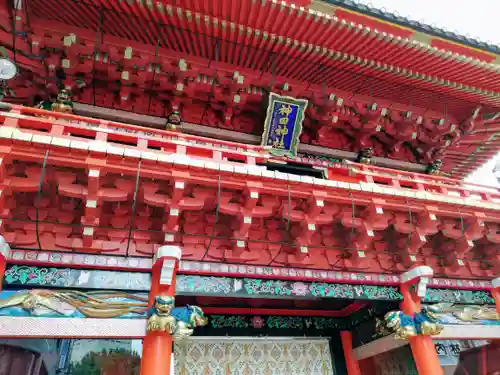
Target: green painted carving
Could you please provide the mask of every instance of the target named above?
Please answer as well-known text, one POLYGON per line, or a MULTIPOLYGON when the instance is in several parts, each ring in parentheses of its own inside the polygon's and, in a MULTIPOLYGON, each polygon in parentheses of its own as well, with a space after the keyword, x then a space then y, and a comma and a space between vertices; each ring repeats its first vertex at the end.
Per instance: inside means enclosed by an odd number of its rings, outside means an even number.
POLYGON ((4 278, 6 285, 26 286, 25 285, 45 287, 81 288, 92 289, 107 289, 120 290, 149 291, 151 287, 151 275, 148 273, 93 270, 85 270, 70 268, 53 268, 30 266, 12 265, 7 268, 4 278))
POLYGON ((338 284, 318 283, 312 283, 311 288, 311 292, 313 296, 317 297, 321 297, 342 298, 353 299, 355 296, 353 288, 349 285, 338 284))
POLYGON ((217 329, 247 329, 251 328, 258 329, 283 330, 284 335, 286 330, 308 330, 323 331, 345 329, 349 327, 349 318, 317 317, 276 316, 241 316, 219 315, 209 315, 210 327, 217 329))
POLYGON ((457 290, 453 289, 432 289, 428 288, 424 302, 442 302, 457 303, 470 304, 491 305, 495 303, 493 298, 490 292, 486 291, 457 290))
POLYGON ((177 292, 181 291, 187 293, 216 294, 228 294, 233 292, 233 287, 234 279, 223 277, 214 277, 191 275, 179 275, 176 286, 177 292))
POLYGON ((74 284, 74 277, 72 277, 71 270, 67 269, 47 268, 15 265, 7 269, 4 276, 7 284, 14 284, 19 283, 25 285, 44 285, 65 287, 74 284))
POLYGON ((304 318, 298 317, 276 316, 267 317, 266 322, 267 327, 273 329, 304 329, 304 318))
POLYGON ((344 298, 351 299, 358 298, 356 299, 398 300, 402 300, 402 296, 400 293, 398 288, 394 287, 381 286, 363 285, 336 284, 322 283, 312 283, 310 287, 311 293, 314 297, 344 298))
MULTIPOLYGON (((278 298, 283 297, 306 298, 314 298, 318 297, 377 300, 402 300, 397 287, 365 285, 338 284, 276 280, 268 279, 238 278, 192 275, 178 275, 177 280, 176 293, 180 295, 224 295, 234 297, 264 297, 278 298)), ((151 283, 151 275, 147 273, 73 269, 67 268, 63 269, 13 265, 8 268, 5 274, 5 285, 28 285, 45 287, 50 286, 56 287, 73 288, 149 291, 151 283)))
POLYGON ((327 283, 313 283, 291 282, 274 280, 244 279, 244 288, 248 295, 267 295, 286 296, 309 297, 340 298, 352 299, 401 300, 402 296, 396 287, 366 285, 335 284, 327 283))
POLYGON ((338 321, 340 320, 324 317, 314 317, 313 320, 314 328, 317 330, 324 330, 339 329, 346 328, 349 320, 348 318, 343 321, 338 321))
POLYGON ((244 279, 244 286, 247 293, 253 295, 266 295, 289 296, 294 295, 292 287, 289 282, 277 280, 246 279, 244 279))
POLYGON ((368 299, 375 299, 402 300, 403 298, 398 288, 394 287, 385 287, 369 285, 364 285, 362 288, 362 292, 364 296, 368 299))
MULTIPOLYGON (((303 298, 339 298, 390 301, 401 301, 402 297, 398 287, 388 286, 340 284, 316 282, 302 282, 266 279, 238 278, 192 275, 177 275, 177 294, 216 295, 224 295, 232 297, 303 298)), ((126 290, 141 291, 150 291, 151 275, 147 273, 73 269, 67 268, 54 268, 18 265, 12 265, 7 268, 4 278, 5 285, 71 288, 126 290)), ((450 289, 438 289, 428 288, 424 302, 442 302, 485 305, 495 304, 489 291, 477 291, 450 289)))
POLYGON ((237 316, 211 315, 209 319, 210 323, 213 328, 247 328, 251 325, 247 320, 247 316, 237 316))

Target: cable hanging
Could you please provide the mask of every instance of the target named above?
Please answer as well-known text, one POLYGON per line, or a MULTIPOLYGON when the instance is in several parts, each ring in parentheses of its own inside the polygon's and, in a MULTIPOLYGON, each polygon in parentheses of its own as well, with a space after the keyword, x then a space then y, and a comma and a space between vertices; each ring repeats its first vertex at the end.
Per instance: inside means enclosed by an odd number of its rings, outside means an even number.
POLYGON ((465 235, 465 225, 463 216, 458 206, 457 209, 457 210, 460 216, 461 229, 462 235, 462 239, 464 239, 465 235))
POLYGON ((286 236, 287 236, 286 240, 282 241, 280 249, 278 251, 275 256, 271 259, 267 265, 268 266, 270 266, 278 257, 281 253, 283 249, 283 245, 292 245, 291 242, 291 236, 290 232, 291 222, 291 195, 290 184, 287 185, 288 198, 287 207, 288 207, 288 211, 286 227, 286 236))
MULTIPOLYGON (((66 227, 78 227, 82 224, 64 223, 48 220, 39 220, 40 223, 54 225, 58 225, 66 227)), ((23 218, 18 218, 11 216, 0 216, 0 220, 8 220, 10 221, 36 223, 36 220, 34 220, 23 218)), ((287 244, 283 241, 273 241, 252 239, 247 242, 266 244, 287 244)), ((196 234, 181 232, 175 232, 171 233, 188 237, 202 237, 209 238, 211 235, 203 234, 196 234)), ((335 247, 320 245, 310 245, 309 248, 318 249, 323 249, 327 251, 335 247)), ((96 228, 105 230, 128 229, 128 228, 118 228, 110 226, 102 226, 98 225, 93 227, 96 228)), ((141 229, 140 232, 147 233, 158 233, 162 230, 150 229, 141 229)), ((237 240, 237 238, 222 236, 213 236, 214 239, 229 240, 237 240)), ((38 248, 15 246, 14 249, 34 251, 32 250, 38 250, 38 248)), ((43 249, 43 251, 52 252, 60 252, 60 250, 52 249, 43 249)), ((463 260, 474 261, 479 260, 476 258, 462 258, 463 260)), ((269 263, 265 264, 258 263, 253 265, 265 267, 265 266, 269 266, 269 263)), ((429 255, 428 258, 434 258, 441 259, 442 257, 435 255, 429 255)), ((381 268, 384 271, 388 273, 393 273, 393 270, 381 268)), ((391 254, 394 255, 394 252, 387 251, 383 251, 379 253, 391 254)), ((75 254, 88 254, 88 252, 75 252, 75 254)), ((442 274, 443 278, 447 276, 447 274, 442 274)), ((463 278, 467 279, 469 278, 464 276, 463 278)), ((474 277, 469 277, 470 279, 474 279, 474 277)), ((359 268, 355 269, 359 271, 359 268)))
POLYGON ((43 250, 42 248, 40 239, 39 234, 39 205, 42 193, 42 189, 43 183, 45 176, 45 172, 47 164, 48 156, 50 151, 47 148, 43 161, 42 168, 40 176, 39 184, 36 198, 35 199, 35 210, 36 220, 35 222, 36 236, 39 250, 42 251, 43 250))
POLYGON ((409 219, 410 229, 407 238, 406 251, 408 252, 410 246, 411 238, 413 231, 413 216, 411 206, 408 201, 407 199, 406 202, 406 203, 409 209, 409 219))
POLYGON ((142 160, 139 160, 136 177, 135 188, 133 197, 132 210, 130 223, 127 243, 126 254, 128 257, 128 253, 130 245, 131 238, 135 216, 137 204, 137 196, 139 185, 140 176, 142 160))
POLYGON ((201 261, 203 261, 208 253, 214 238, 215 238, 216 227, 218 223, 219 219, 220 208, 221 188, 221 176, 219 173, 218 177, 217 194, 217 200, 213 226, 212 233, 209 238, 209 243, 208 241, 207 247, 201 259, 201 261))
POLYGON ((354 246, 353 245, 353 240, 355 229, 355 218, 356 220, 355 212, 356 208, 352 192, 348 192, 351 199, 352 219, 351 225, 352 225, 349 236, 349 243, 347 249, 347 250, 351 251, 355 250, 354 246))

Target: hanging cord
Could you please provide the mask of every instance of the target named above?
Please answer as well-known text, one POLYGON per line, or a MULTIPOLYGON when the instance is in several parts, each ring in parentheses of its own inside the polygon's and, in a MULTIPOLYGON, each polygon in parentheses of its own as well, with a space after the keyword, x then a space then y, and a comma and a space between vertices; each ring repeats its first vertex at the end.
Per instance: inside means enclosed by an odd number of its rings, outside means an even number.
POLYGON ((355 218, 356 220, 355 212, 356 208, 352 192, 349 192, 349 196, 351 197, 352 220, 352 225, 349 236, 349 243, 347 249, 350 251, 354 250, 353 245, 353 240, 355 228, 355 218))
POLYGON ((17 45, 16 47, 17 37, 16 39, 17 33, 16 27, 17 13, 18 10, 17 5, 15 0, 14 1, 13 11, 12 28, 12 34, 13 52, 13 56, 14 64, 18 63, 17 62, 17 45))
POLYGON ((288 205, 287 203, 288 209, 288 213, 287 222, 286 231, 289 236, 288 240, 290 237, 291 217, 291 193, 290 186, 288 183, 287 187, 288 199, 288 205))
POLYGON ((133 197, 132 210, 130 223, 128 237, 126 252, 126 253, 128 257, 128 252, 129 250, 134 221, 136 212, 137 204, 137 197, 139 185, 140 175, 142 160, 139 160, 137 172, 136 176, 135 189, 133 197))
MULTIPOLYGON (((203 121, 210 105, 210 100, 212 100, 214 96, 215 92, 215 88, 217 79, 217 68, 213 68, 213 82, 211 86, 209 96, 200 120, 199 124, 203 124, 203 121)), ((215 60, 217 64, 219 61, 219 38, 216 38, 215 41, 214 49, 214 53, 210 58, 207 68, 209 70, 214 56, 215 54, 215 60)))
MULTIPOLYGON (((356 207, 352 191, 351 192, 350 190, 349 195, 351 199, 351 212, 352 226, 350 231, 349 232, 349 237, 347 246, 343 249, 350 252, 354 251, 353 241, 355 230, 356 208, 356 207)), ((340 254, 342 255, 337 255, 337 259, 335 263, 329 266, 332 268, 343 269, 345 269, 345 267, 338 267, 339 262, 340 262, 346 258, 345 254, 340 254)), ((364 268, 367 269, 369 268, 364 268)))
POLYGON ((212 232, 209 238, 209 243, 208 241, 207 247, 203 256, 200 261, 203 261, 208 253, 214 238, 215 238, 216 226, 218 224, 219 218, 220 209, 221 187, 221 176, 219 173, 218 178, 217 199, 216 208, 213 226, 212 232))
MULTIPOLYGON (((409 244, 410 246, 411 237, 413 230, 413 215, 411 207, 407 199, 406 202, 405 202, 409 209, 409 214, 410 230, 407 236, 406 243, 406 249, 408 252, 409 244)), ((380 264, 380 268, 384 271, 389 273, 393 273, 395 271, 392 269, 387 269, 383 267, 380 264)), ((391 251, 385 251, 385 253, 389 253, 393 256, 398 253, 397 252, 391 251)))
POLYGON ((102 29, 104 25, 105 13, 103 8, 101 8, 99 14, 99 23, 96 30, 95 43, 93 54, 92 63, 92 88, 93 96, 92 94, 93 105, 96 105, 96 71, 97 57, 99 50, 100 41, 102 41, 102 29))
POLYGON ((460 216, 461 228, 462 235, 462 239, 464 239, 465 233, 465 228, 464 219, 462 214, 459 208, 457 206, 457 210, 460 216))
POLYGON ((413 230, 413 217, 411 207, 409 204, 408 200, 406 200, 406 203, 409 209, 409 216, 410 226, 410 230, 407 237, 407 241, 406 250, 408 251, 409 246, 411 241, 411 237, 413 230))
POLYGON ((286 228, 287 240, 282 243, 281 247, 274 257, 270 260, 267 266, 270 266, 278 257, 281 253, 283 249, 283 246, 287 244, 290 245, 291 235, 290 236, 291 218, 291 195, 290 184, 287 185, 288 195, 288 205, 287 203, 288 209, 288 214, 286 228))
MULTIPOLYGON (((151 83, 149 88, 150 92, 148 103, 148 115, 150 112, 151 106, 154 86, 156 77, 157 65, 152 63, 151 62, 151 67, 153 71, 152 74, 152 78, 151 83)), ((161 31, 162 26, 158 25, 156 25, 157 29, 157 38, 155 46, 155 52, 154 59, 155 61, 158 56, 160 43, 161 31)))
POLYGON ((49 152, 47 148, 44 158, 43 162, 42 167, 37 194, 35 201, 35 212, 36 218, 35 225, 37 241, 39 249, 40 251, 44 250, 42 248, 40 239, 39 234, 39 208, 38 208, 41 197, 42 191, 43 182, 44 180, 47 163, 49 152))
POLYGON ((465 234, 465 230, 464 219, 462 214, 459 208, 457 206, 457 210, 460 216, 461 227, 462 235, 463 237, 465 234))

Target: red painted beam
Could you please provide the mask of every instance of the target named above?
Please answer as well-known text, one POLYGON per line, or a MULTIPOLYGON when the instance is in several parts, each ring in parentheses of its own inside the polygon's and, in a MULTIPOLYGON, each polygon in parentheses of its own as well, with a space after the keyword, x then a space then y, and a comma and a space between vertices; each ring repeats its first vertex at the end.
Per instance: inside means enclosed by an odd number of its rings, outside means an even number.
POLYGON ((236 315, 260 315, 267 316, 271 315, 286 316, 313 316, 336 317, 346 317, 368 305, 367 303, 355 302, 341 310, 334 311, 320 310, 281 309, 267 308, 241 308, 219 307, 203 307, 204 312, 207 314, 236 315))

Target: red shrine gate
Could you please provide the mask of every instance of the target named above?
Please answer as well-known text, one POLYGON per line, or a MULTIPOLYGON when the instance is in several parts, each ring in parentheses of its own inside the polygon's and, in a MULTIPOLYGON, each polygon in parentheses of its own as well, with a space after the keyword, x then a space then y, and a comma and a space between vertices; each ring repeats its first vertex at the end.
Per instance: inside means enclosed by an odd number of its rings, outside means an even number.
POLYGON ((3 112, 4 125, 1 129, 5 164, 4 183, 9 193, 3 199, 17 199, 17 205, 6 204, 3 225, 5 238, 12 246, 82 251, 87 249, 104 254, 135 256, 152 256, 159 244, 183 245, 183 259, 281 266, 285 265, 323 269, 333 265, 352 270, 378 272, 397 271, 401 273, 407 268, 424 262, 435 270, 435 276, 493 278, 500 267, 494 249, 499 240, 497 210, 498 190, 450 179, 357 164, 318 165, 328 170, 330 180, 269 171, 260 164, 273 158, 261 147, 236 145, 221 141, 209 141, 198 137, 155 130, 143 135, 138 127, 69 115, 51 114, 74 122, 57 122, 28 114, 50 114, 44 111, 14 106, 11 113, 3 112), (57 188, 58 198, 57 208, 51 204, 57 188), (39 223, 27 225, 11 217, 39 223), (388 242, 394 244, 391 251, 385 251, 388 242), (70 223, 78 223, 77 230, 71 229, 70 223), (476 258, 468 258, 466 254, 477 254, 476 258), (296 244, 290 248, 290 238, 296 244), (245 161, 245 165, 231 160, 245 161))
MULTIPOLYGON (((0 82, 0 97, 11 103, 41 106, 53 112, 0 102, 0 231, 5 241, 0 244, 0 275, 11 270, 5 266, 50 267, 70 273, 83 268, 77 280, 83 284, 91 271, 151 273, 151 281, 137 294, 121 295, 118 303, 140 309, 140 318, 118 315, 101 319, 82 313, 81 303, 115 306, 112 288, 100 299, 86 290, 69 291, 60 285, 30 287, 5 279, 0 308, 0 334, 81 337, 144 337, 142 375, 170 375, 173 335, 187 335, 207 323, 202 310, 189 305, 174 311, 178 271, 210 277, 226 277, 241 290, 245 280, 271 280, 280 285, 301 284, 288 295, 299 299, 301 291, 317 299, 338 297, 340 289, 344 298, 385 290, 393 294, 384 301, 401 303, 382 327, 393 321, 391 334, 353 349, 353 327, 334 329, 342 339, 342 352, 325 361, 326 344, 322 340, 265 344, 255 341, 196 342, 179 349, 182 370, 235 372, 230 363, 238 356, 245 371, 274 371, 290 374, 291 363, 301 363, 301 371, 324 375, 334 369, 356 375, 374 370, 363 366, 376 350, 396 346, 394 334, 407 338, 420 375, 442 375, 433 340, 478 335, 486 339, 498 339, 499 288, 500 190, 462 182, 464 177, 498 151, 499 72, 500 50, 344 1, 207 1, 21 0, 0 2, 1 40, 2 65, 15 69, 9 82, 0 82), (272 116, 263 117, 264 109, 275 96, 297 107, 295 121, 287 116, 275 135, 295 134, 286 152, 269 138, 272 116), (72 316, 36 317, 37 309, 62 303, 72 316), (71 111, 134 122, 150 128, 59 113, 71 111), (444 306, 428 296, 427 287, 452 306, 444 306), (201 265, 195 271, 181 268, 180 259, 201 265), (35 318, 45 323, 26 332, 26 324, 35 318), (446 318, 457 324, 443 324, 428 311, 446 318)), ((222 306, 234 315, 251 316, 252 308, 222 306)), ((375 304, 366 297, 372 324, 375 304)), ((271 309, 260 308, 259 314, 268 318, 271 309)), ((235 288, 214 292, 221 298, 235 288)))

